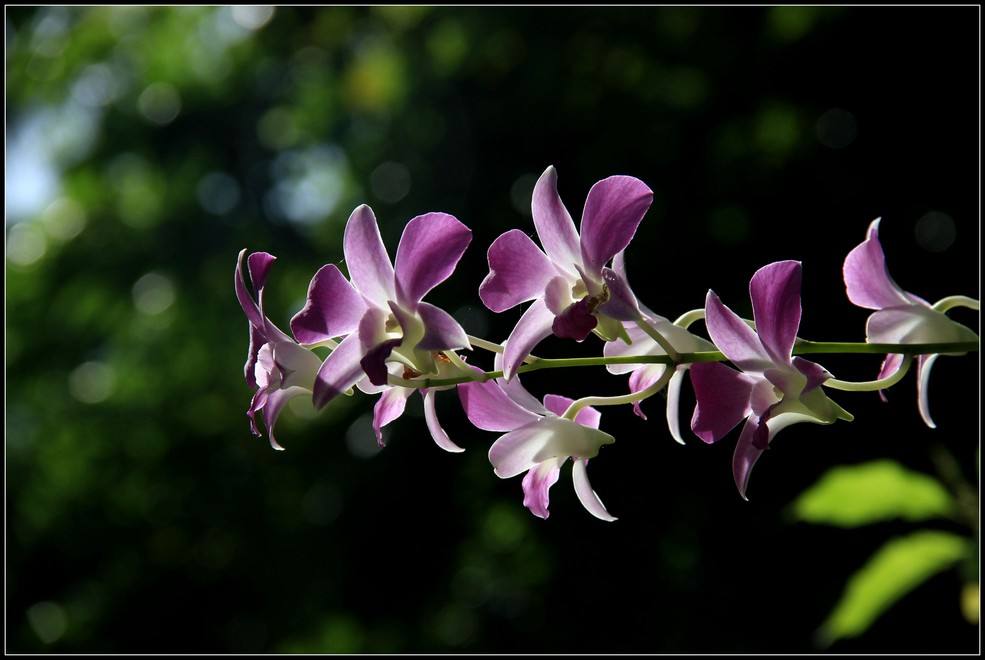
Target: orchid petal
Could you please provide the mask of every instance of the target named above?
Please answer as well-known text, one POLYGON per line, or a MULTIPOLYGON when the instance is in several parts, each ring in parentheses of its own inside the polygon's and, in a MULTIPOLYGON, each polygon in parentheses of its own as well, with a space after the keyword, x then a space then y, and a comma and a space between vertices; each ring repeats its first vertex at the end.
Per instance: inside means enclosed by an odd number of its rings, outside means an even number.
POLYGON ((382 342, 372 347, 364 353, 360 360, 360 365, 369 380, 373 385, 380 386, 387 384, 389 372, 386 365, 386 361, 394 349, 401 344, 401 340, 397 339, 390 339, 382 342))
POLYGON ((499 236, 490 246, 487 253, 489 272, 479 287, 479 296, 486 307, 495 312, 502 312, 526 301, 535 299, 542 296, 549 280, 557 275, 549 259, 524 232, 514 229, 499 236))
POLYGON ((361 294, 379 306, 385 306, 387 301, 395 298, 394 281, 394 271, 388 254, 382 240, 376 218, 371 208, 364 204, 355 209, 348 220, 343 237, 343 249, 346 263, 352 283, 361 294))
POLYGON ((716 347, 731 361, 743 371, 763 371, 773 366, 774 362, 754 330, 729 308, 725 306, 713 291, 709 291, 706 297, 706 326, 709 334, 716 347))
POLYGON ((757 380, 719 363, 696 363, 691 366, 691 379, 697 401, 691 421, 692 431, 706 443, 714 443, 721 439, 751 412, 750 400, 757 380))
POLYGON ((684 367, 676 369, 674 373, 671 377, 667 387, 667 402, 666 415, 669 429, 671 434, 675 441, 682 445, 685 444, 683 437, 680 430, 679 417, 680 393, 684 375, 688 368, 684 367))
MULTIPOLYGON (((648 388, 657 382, 666 373, 667 365, 657 364, 655 365, 647 365, 632 372, 629 378, 628 384, 631 393, 637 393, 648 388)), ((633 403, 633 409, 635 414, 645 420, 647 419, 640 406, 641 402, 637 401, 633 403)))
POLYGON ((601 446, 614 442, 615 438, 604 432, 581 425, 571 420, 550 416, 514 430, 498 438, 489 449, 489 459, 494 468, 494 472, 501 478, 510 478, 528 470, 536 464, 552 458, 568 457, 591 458, 597 455, 601 446))
POLYGON ((255 377, 255 369, 257 362, 257 354, 261 347, 266 343, 267 339, 264 333, 250 322, 249 327, 249 342, 247 359, 244 368, 244 374, 247 384, 252 388, 256 389, 257 385, 255 377))
POLYGON ((404 230, 396 253, 395 266, 396 287, 399 302, 413 309, 429 291, 451 275, 472 238, 472 231, 450 214, 433 212, 418 216, 409 221, 404 230))
POLYGON ((602 268, 602 277, 608 289, 610 297, 608 301, 599 307, 600 312, 612 318, 623 321, 634 321, 641 315, 637 300, 628 283, 624 277, 619 275, 615 270, 608 268, 602 268))
POLYGON ((878 309, 897 306, 913 302, 907 293, 894 282, 888 271, 885 261, 885 256, 878 236, 879 218, 870 223, 866 239, 848 254, 843 264, 843 276, 849 300, 857 306, 870 309, 878 309))
POLYGON ((536 345, 551 334, 554 316, 542 300, 536 300, 523 314, 507 340, 505 345, 503 365, 504 377, 508 380, 512 378, 518 368, 536 345))
POLYGON ((587 475, 587 459, 575 459, 572 468, 572 478, 576 495, 585 509, 594 516, 606 522, 612 522, 618 519, 609 513, 598 496, 592 488, 587 475))
POLYGON ((598 324, 598 320, 590 310, 589 299, 586 297, 570 305, 554 318, 552 325, 552 331, 555 336, 564 339, 572 339, 578 342, 584 341, 591 332, 598 324))
POLYGON ((272 448, 276 450, 282 450, 284 449, 276 440, 274 432, 274 428, 281 412, 286 404, 292 399, 310 393, 306 390, 299 387, 293 387, 285 389, 279 389, 269 393, 263 409, 264 424, 267 430, 268 439, 272 448))
POLYGON ((743 499, 748 500, 746 494, 752 469, 768 443, 768 428, 765 423, 760 424, 760 419, 751 415, 746 421, 735 448, 732 465, 734 479, 740 495, 743 499))
MULTIPOLYGON (((238 256, 234 277, 234 287, 237 298, 243 311, 252 325, 258 328, 262 328, 263 322, 254 297, 250 292, 245 281, 243 263, 246 257, 247 249, 242 249, 238 256)), ((253 280, 254 294, 263 286, 265 278, 270 266, 276 258, 267 253, 260 252, 251 254, 250 264, 251 280, 254 269, 252 264, 256 263, 256 273, 262 277, 258 280, 253 280), (254 261, 251 257, 261 255, 261 259, 254 261)))
POLYGON ((935 362, 939 355, 934 354, 930 355, 922 355, 918 357, 917 372, 918 404, 918 408, 922 419, 928 427, 934 429, 936 425, 930 414, 928 393, 929 381, 931 370, 935 362))
POLYGON ((540 177, 534 187, 531 206, 533 221, 539 238, 547 255, 556 266, 570 275, 574 274, 572 267, 580 264, 580 252, 579 237, 572 219, 559 196, 557 189, 557 174, 554 166, 549 166, 540 177))
POLYGON ((789 363, 801 318, 801 301, 800 297, 802 274, 802 265, 796 261, 781 261, 770 264, 759 269, 750 280, 749 290, 754 312, 756 331, 763 346, 775 363, 789 363))
POLYGON ((326 358, 319 369, 313 389, 313 402, 316 409, 320 409, 337 396, 350 388, 366 375, 360 363, 363 357, 363 348, 358 334, 354 333, 347 336, 326 358))
POLYGON ((652 203, 653 193, 641 180, 627 176, 612 176, 597 182, 588 193, 582 216, 580 244, 583 264, 586 271, 593 274, 599 273, 602 267, 630 243, 644 215, 652 203))
MULTIPOLYGON (((544 405, 545 409, 556 416, 560 417, 564 415, 568 408, 575 400, 561 395, 551 394, 547 394, 544 398, 544 405)), ((574 421, 581 425, 593 428, 598 429, 601 417, 601 413, 593 407, 583 407, 575 416, 574 421)))
POLYGON ((391 387, 384 390, 374 406, 373 422, 372 426, 379 446, 384 447, 382 428, 400 417, 405 410, 407 398, 415 391, 411 388, 397 387, 391 387))
POLYGON ((948 318, 945 314, 923 305, 914 304, 883 309, 869 315, 866 326, 866 341, 870 343, 901 343, 905 344, 920 343, 970 342, 978 340, 978 335, 969 328, 948 318))
POLYGON ((348 334, 356 329, 366 308, 362 298, 333 263, 318 270, 310 282, 304 307, 291 319, 290 326, 295 338, 299 343, 311 345, 348 334))
POLYGON ((274 341, 269 344, 272 348, 272 357, 277 368, 283 376, 283 382, 280 386, 285 388, 297 386, 312 390, 316 376, 321 364, 321 360, 315 353, 292 342, 280 341, 274 341))
POLYGON ((417 348, 427 351, 439 351, 466 348, 471 348, 467 335, 462 327, 452 316, 442 309, 430 304, 421 302, 418 306, 418 313, 424 324, 425 330, 424 336, 417 344, 417 348))
POLYGON ((549 515, 549 489, 558 481, 561 466, 566 458, 549 459, 532 467, 526 474, 521 482, 524 493, 523 505, 527 508, 536 516, 543 519, 547 519, 549 515))
MULTIPOLYGON (((523 386, 519 377, 515 377, 508 381, 504 378, 497 379, 496 382, 511 400, 528 411, 540 416, 546 416, 548 412, 541 402, 535 397, 523 386)), ((495 353, 494 360, 494 370, 503 371, 503 353, 495 353)))
POLYGON ((435 443, 443 450, 453 453, 458 453, 466 451, 453 442, 441 425, 436 413, 435 404, 435 390, 428 389, 423 392, 424 400, 424 408, 426 424, 435 443))
MULTIPOLYGON (((902 365, 904 357, 902 354, 887 354, 882 363, 876 379, 881 380, 888 377, 899 369, 902 365)), ((882 401, 888 401, 884 390, 879 390, 879 395, 882 401)))
POLYGON ((825 381, 833 377, 823 366, 798 356, 793 358, 793 365, 800 373, 806 377, 807 381, 803 388, 803 392, 808 392, 819 386, 825 381))
POLYGON ((512 431, 523 426, 537 421, 539 416, 528 410, 510 398, 497 381, 487 381, 483 382, 471 382, 460 384, 457 388, 461 403, 470 422, 478 428, 489 431, 502 432, 512 431))

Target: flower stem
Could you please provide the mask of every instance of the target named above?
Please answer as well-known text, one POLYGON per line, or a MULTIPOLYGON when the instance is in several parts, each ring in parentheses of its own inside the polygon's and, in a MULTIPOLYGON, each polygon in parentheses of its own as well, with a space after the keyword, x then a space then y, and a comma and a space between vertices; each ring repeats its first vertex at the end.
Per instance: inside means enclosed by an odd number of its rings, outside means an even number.
POLYGON ((698 308, 684 313, 674 321, 674 325, 676 325, 686 329, 695 322, 699 320, 703 320, 705 317, 705 308, 698 308))
MULTIPOLYGON (((818 354, 861 354, 880 355, 893 354, 914 355, 975 352, 979 350, 979 342, 962 342, 911 344, 873 344, 862 342, 814 342, 802 340, 794 346, 793 355, 818 354)), ((544 369, 599 366, 618 364, 684 364, 706 362, 721 362, 726 360, 725 356, 716 350, 690 353, 680 353, 675 361, 670 355, 655 355, 567 358, 552 359, 542 358, 518 367, 517 374, 544 369)), ((405 379, 390 375, 388 383, 392 385, 415 388, 435 387, 482 381, 502 377, 502 370, 481 372, 451 378, 433 378, 429 377, 405 379)))
POLYGON ((666 353, 674 363, 680 362, 680 355, 668 340, 647 321, 640 314, 636 320, 636 325, 655 341, 666 353))
POLYGON ((955 307, 965 307, 976 311, 980 310, 980 301, 965 296, 957 295, 943 298, 932 306, 934 310, 941 312, 945 312, 955 307))
MULTIPOLYGON (((504 347, 500 344, 495 343, 475 336, 467 335, 470 343, 474 346, 495 353, 501 353, 504 351, 504 347)), ((524 359, 524 362, 531 363, 538 361, 540 358, 531 354, 524 359)))
POLYGON ((822 383, 825 387, 845 391, 875 391, 887 388, 897 383, 908 371, 911 365, 913 359, 913 355, 906 355, 900 367, 893 373, 885 378, 871 381, 855 382, 846 381, 835 379, 828 379, 822 383))
POLYGON ((654 395, 665 387, 674 373, 674 369, 667 369, 660 379, 645 389, 627 395, 606 397, 596 396, 585 397, 572 402, 563 415, 563 418, 573 420, 581 409, 590 406, 601 406, 630 404, 641 401, 654 395))

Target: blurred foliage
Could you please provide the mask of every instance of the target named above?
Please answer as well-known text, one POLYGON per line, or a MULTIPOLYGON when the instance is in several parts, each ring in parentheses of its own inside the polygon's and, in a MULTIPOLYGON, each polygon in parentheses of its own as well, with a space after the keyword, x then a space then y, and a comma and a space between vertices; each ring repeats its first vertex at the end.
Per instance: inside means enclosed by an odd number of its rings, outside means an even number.
POLYGON ((866 630, 877 617, 895 602, 925 580, 961 560, 973 557, 974 545, 968 539, 949 533, 933 531, 920 531, 888 542, 850 579, 843 596, 822 628, 822 637, 827 644, 843 637, 855 636, 866 630))
POLYGON ((794 518, 802 521, 846 527, 853 527, 897 518, 910 521, 953 516, 957 508, 954 499, 938 481, 926 475, 909 470, 892 461, 882 460, 858 465, 835 468, 826 473, 820 481, 808 489, 793 503, 791 512, 794 518))
MULTIPOLYGON (((616 172, 637 175, 654 187, 655 201, 626 260, 637 291, 650 306, 670 316, 699 305, 709 287, 741 301, 749 274, 772 258, 804 259, 805 330, 812 338, 859 339, 866 314, 844 301, 839 262, 878 214, 895 263, 921 265, 897 276, 905 287, 933 299, 975 282, 978 244, 977 43, 975 8, 909 11, 810 7, 741 8, 127 7, 7 7, 6 12, 6 644, 15 652, 562 652, 804 652, 841 579, 884 535, 856 529, 861 546, 833 558, 811 529, 777 524, 782 506, 829 465, 889 455, 917 463, 927 438, 910 400, 852 402, 858 420, 848 430, 798 429, 763 457, 751 505, 738 500, 727 469, 732 445, 677 447, 653 413, 648 426, 627 411, 606 411, 605 427, 620 439, 620 450, 593 464, 593 483, 620 522, 606 526, 584 514, 564 478, 552 491, 552 519, 540 522, 522 508, 519 480, 497 481, 484 454, 492 437, 467 427, 452 393, 438 397, 442 422, 466 454, 445 455, 426 438, 419 396, 388 432, 382 453, 370 432, 371 397, 344 398, 317 416, 299 400, 284 414, 278 431, 287 452, 275 452, 247 431, 248 388, 241 380, 248 330, 230 286, 237 252, 245 246, 280 256, 268 283, 268 312, 280 324, 300 307, 312 272, 341 258, 341 230, 352 207, 370 202, 392 250, 407 219, 429 210, 451 211, 473 229, 476 238, 451 281, 428 299, 450 310, 474 334, 503 339, 518 315, 490 315, 474 292, 485 272, 484 247, 505 228, 530 226, 530 194, 536 175, 555 163, 563 196, 575 217, 592 182, 616 172)), ((965 650, 977 645, 977 634, 930 594, 851 648, 965 650)), ((952 387, 934 408, 963 465, 974 461, 974 388, 952 387)), ((576 395, 623 393, 626 381, 602 375, 551 381, 530 377, 530 388, 576 395)), ((977 377, 972 359, 938 364, 934 378, 959 384, 977 377)), ((870 378, 877 366, 857 360, 838 365, 838 377, 870 378)), ((597 342, 578 346, 545 344, 545 355, 597 352, 597 342)))
MULTIPOLYGON (((893 461, 881 460, 862 464, 831 469, 794 501, 788 512, 794 520, 850 528, 898 519, 910 522, 946 518, 961 520, 959 502, 939 481, 929 476, 907 469, 893 461)), ((820 643, 829 645, 840 639, 856 636, 867 630, 884 611, 927 579, 961 561, 968 579, 977 579, 977 545, 973 539, 948 532, 923 530, 890 540, 850 577, 844 592, 819 633, 820 643)), ((968 582, 961 595, 961 611, 970 623, 977 624, 977 582, 968 582)), ((973 498, 964 521, 977 533, 978 498, 973 498)), ((953 459, 939 460, 937 465, 944 466, 944 476, 962 478, 946 470, 953 459)), ((934 456, 951 457, 936 446, 934 456)), ((962 483, 958 488, 960 493, 967 485, 962 483)))

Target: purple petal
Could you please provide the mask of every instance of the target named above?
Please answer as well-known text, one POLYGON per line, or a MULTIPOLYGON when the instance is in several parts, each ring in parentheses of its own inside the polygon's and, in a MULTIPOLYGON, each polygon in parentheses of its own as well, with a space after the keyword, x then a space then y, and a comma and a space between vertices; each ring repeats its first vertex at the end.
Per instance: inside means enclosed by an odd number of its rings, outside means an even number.
POLYGON ((347 336, 329 355, 322 364, 317 375, 313 391, 313 402, 316 409, 320 409, 337 396, 350 388, 365 375, 360 362, 363 356, 363 348, 358 334, 354 333, 347 336))
POLYGON ((774 362, 789 364, 801 317, 801 304, 800 297, 802 270, 801 262, 793 261, 782 261, 770 264, 759 269, 752 278, 749 286, 757 332, 763 346, 770 355, 774 362))
POLYGON ((576 495, 585 509, 594 516, 606 522, 612 522, 618 520, 608 512, 598 496, 592 488, 587 475, 587 459, 575 459, 572 468, 572 478, 576 495))
POLYGON ((496 381, 474 382, 461 384, 457 387, 460 400, 470 422, 480 429, 497 432, 511 431, 538 420, 539 416, 526 409, 509 397, 496 381))
POLYGON ((583 341, 597 325, 598 321, 591 311, 591 304, 587 297, 570 305, 553 319, 552 326, 553 335, 563 339, 572 339, 579 342, 583 341))
MULTIPOLYGON (((523 386, 519 377, 516 377, 510 380, 503 378, 496 379, 496 382, 509 398, 528 411, 540 416, 544 416, 549 413, 543 406, 541 402, 528 391, 523 386)), ((503 368, 503 353, 497 353, 494 357, 494 370, 501 371, 503 368)))
MULTIPOLYGON (((553 394, 547 394, 544 398, 544 408, 560 418, 575 400, 564 396, 553 394)), ((574 421, 583 426, 598 429, 599 427, 601 416, 600 412, 591 407, 584 407, 575 416, 574 421)))
POLYGON ((394 272, 389 256, 383 243, 375 216, 370 207, 364 204, 355 209, 348 220, 343 237, 343 248, 347 267, 352 283, 361 294, 378 305, 385 307, 387 301, 395 298, 394 281, 394 272))
POLYGON ((832 376, 825 368, 818 364, 800 357, 794 357, 793 364, 796 369, 807 378, 807 382, 803 389, 804 393, 810 392, 832 376))
POLYGON ((554 166, 549 166, 538 180, 534 188, 532 199, 532 214, 537 233, 547 255, 554 264, 573 275, 573 266, 580 263, 580 252, 579 237, 572 219, 557 192, 557 175, 554 166))
POLYGON ((624 277, 620 276, 614 269, 602 268, 602 276, 610 296, 609 300, 598 308, 600 312, 612 318, 623 321, 634 321, 640 316, 640 312, 637 300, 624 277))
POLYGON ((568 278, 561 276, 556 276, 548 281, 543 292, 543 299, 548 309, 555 315, 561 314, 572 302, 572 285, 568 278))
POLYGON ((427 351, 438 351, 465 348, 470 348, 469 340, 463 328, 450 314, 435 306, 421 302, 418 307, 418 312, 425 326, 425 334, 416 346, 420 349, 427 351))
POLYGON ((557 274, 548 258, 524 232, 514 229, 499 236, 490 246, 487 253, 489 272, 479 287, 479 296, 486 307, 495 312, 502 312, 516 305, 542 296, 548 281, 557 274))
POLYGON ((549 515, 549 489, 557 482, 560 472, 560 467, 566 459, 549 459, 536 465, 528 470, 522 481, 524 496, 523 505, 531 511, 534 515, 543 519, 547 519, 549 515))
POLYGON ((258 329, 263 329, 263 320, 254 297, 259 295, 259 291, 264 285, 266 276, 272 263, 276 258, 267 253, 261 252, 253 253, 249 258, 249 268, 253 285, 253 296, 250 292, 245 280, 243 263, 247 250, 243 249, 238 256, 234 277, 234 286, 236 295, 242 309, 251 324, 258 329), (253 277, 255 272, 257 278, 253 277))
POLYGON ((706 299, 706 326, 709 334, 716 347, 731 361, 744 371, 762 371, 773 366, 773 361, 765 349, 756 333, 737 315, 729 308, 725 306, 714 292, 709 290, 706 299))
POLYGON ((928 427, 933 429, 937 427, 930 414, 928 391, 930 373, 933 366, 939 355, 934 354, 930 355, 922 355, 918 357, 917 368, 918 408, 922 419, 928 427))
POLYGON ((464 452, 464 449, 452 442, 447 433, 443 428, 440 423, 437 416, 435 406, 435 391, 429 389, 422 392, 424 399, 424 407, 426 424, 435 443, 443 450, 453 453, 457 453, 464 452))
POLYGON ((283 408, 290 400, 299 396, 308 394, 308 391, 299 387, 291 387, 293 388, 281 389, 269 393, 262 412, 267 431, 268 439, 273 449, 278 450, 284 449, 276 440, 274 432, 274 428, 281 412, 283 408))
POLYGON ((691 366, 691 379, 697 401, 691 421, 692 431, 706 443, 715 443, 751 413, 750 400, 756 380, 720 363, 696 363, 691 366))
POLYGON ((291 319, 290 326, 295 338, 299 343, 311 345, 348 334, 356 329, 365 309, 365 305, 361 297, 333 263, 318 270, 310 282, 304 307, 291 319))
POLYGON ((732 461, 733 476, 740 495, 743 499, 748 500, 746 495, 748 484, 752 469, 767 445, 769 432, 766 424, 761 422, 758 418, 751 416, 746 421, 736 446, 732 461))
POLYGON ((373 427, 379 447, 384 447, 382 428, 402 415, 405 409, 407 398, 415 391, 411 388, 397 387, 391 387, 383 391, 374 407, 373 427))
POLYGON ((503 364, 504 377, 508 380, 515 374, 516 370, 537 344, 551 334, 554 317, 543 301, 539 300, 533 303, 520 318, 505 344, 503 364))
POLYGON ((867 234, 867 239, 852 250, 846 257, 843 267, 843 276, 849 300, 855 305, 870 309, 879 309, 910 303, 908 295, 892 280, 885 263, 885 256, 878 235, 879 218, 870 224, 867 234))
POLYGON ((387 383, 389 374, 386 364, 386 360, 390 355, 393 349, 401 344, 401 339, 393 339, 384 341, 369 349, 360 360, 360 366, 372 384, 377 386, 381 386, 387 383))
POLYGON ((395 263, 396 287, 399 301, 413 309, 426 293, 450 276, 471 240, 472 234, 471 230, 451 215, 435 212, 415 217, 406 226, 398 246, 395 263))
POLYGON ((644 215, 652 203, 653 193, 641 180, 627 176, 613 176, 596 183, 588 193, 581 221, 581 251, 583 264, 587 272, 598 273, 605 264, 630 243, 644 215))
MULTIPOLYGON (((904 357, 902 354, 887 354, 882 363, 880 369, 877 379, 881 380, 896 372, 901 367, 904 357)), ((885 390, 880 390, 879 395, 882 401, 886 402, 888 400, 885 394, 885 390)))
POLYGON ((250 322, 249 327, 249 339, 248 354, 246 362, 244 366, 244 373, 246 381, 250 387, 255 389, 258 386, 255 378, 255 367, 257 360, 257 354, 260 349, 266 342, 266 337, 264 333, 250 322))
MULTIPOLYGON (((649 387, 658 381, 664 374, 668 365, 647 365, 633 371, 630 375, 628 383, 629 387, 631 393, 637 393, 649 387)), ((648 419, 640 407, 640 402, 633 402, 633 409, 635 414, 645 420, 648 419)))

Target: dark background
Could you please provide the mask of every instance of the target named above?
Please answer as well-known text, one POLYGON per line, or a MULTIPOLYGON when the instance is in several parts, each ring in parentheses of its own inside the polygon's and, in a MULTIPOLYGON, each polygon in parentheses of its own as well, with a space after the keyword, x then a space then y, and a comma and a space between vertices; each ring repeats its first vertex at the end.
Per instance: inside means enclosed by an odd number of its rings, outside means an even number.
MULTIPOLYGON (((979 10, 975 8, 564 8, 558 9, 278 8, 269 19, 258 9, 7 9, 6 645, 9 651, 196 651, 807 652, 848 578, 902 523, 847 530, 791 523, 782 513, 793 499, 832 466, 888 457, 930 474, 929 445, 946 445, 977 482, 979 371, 977 355, 939 360, 930 388, 936 432, 920 423, 912 374, 881 404, 874 394, 833 393, 857 421, 786 429, 756 468, 746 503, 737 496, 729 469, 735 435, 715 446, 674 444, 666 430, 659 397, 647 403, 649 423, 622 408, 605 410, 602 427, 619 439, 592 463, 593 486, 619 521, 605 525, 581 510, 566 472, 552 492, 551 518, 542 522, 523 509, 520 479, 497 480, 484 454, 495 435, 469 428, 452 392, 439 395, 439 414, 462 455, 442 453, 428 437, 417 396, 378 453, 369 431, 370 396, 335 402, 319 416, 293 405, 277 428, 285 453, 250 435, 244 413, 251 394, 241 378, 248 328, 231 290, 236 253, 243 247, 277 254, 267 297, 270 316, 283 327, 301 304, 309 277, 321 264, 340 261, 343 223, 358 202, 372 204, 392 255, 406 219, 430 209, 451 212, 474 230, 474 241, 451 279, 428 298, 455 313, 470 333, 503 340, 520 312, 492 315, 477 300, 488 243, 509 227, 532 230, 528 199, 535 177, 550 163, 558 168, 561 195, 576 221, 590 184, 612 174, 633 174, 652 186, 656 198, 626 256, 633 285, 647 305, 670 318, 702 304, 708 288, 748 316, 747 279, 762 265, 781 258, 804 261, 802 337, 862 341, 867 312, 848 303, 839 271, 844 257, 878 215, 891 271, 902 287, 932 301, 951 294, 979 295, 979 10)), ((834 645, 834 651, 975 651, 979 630, 961 617, 959 570, 936 576, 897 603, 861 637, 834 645)), ((626 379, 590 370, 533 374, 524 381, 533 392, 622 394, 626 379)), ((872 379, 879 358, 836 356, 821 361, 841 379, 872 379)), ((547 356, 598 354, 601 344, 594 337, 579 346, 550 339, 537 352, 547 356)), ((685 385, 681 418, 689 419, 694 397, 685 385)), ((955 318, 977 329, 977 315, 959 309, 955 318)))

